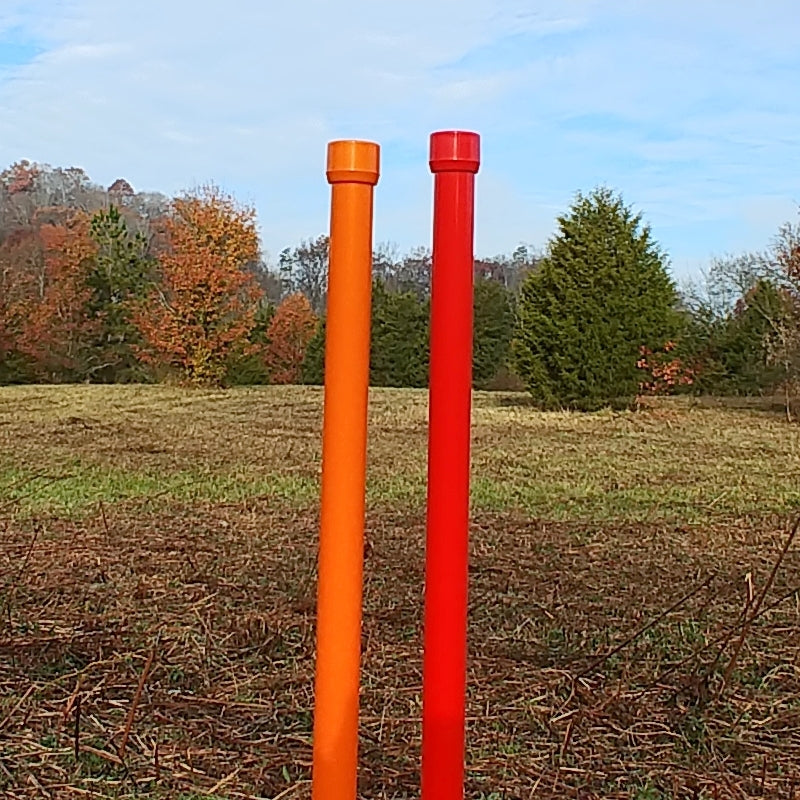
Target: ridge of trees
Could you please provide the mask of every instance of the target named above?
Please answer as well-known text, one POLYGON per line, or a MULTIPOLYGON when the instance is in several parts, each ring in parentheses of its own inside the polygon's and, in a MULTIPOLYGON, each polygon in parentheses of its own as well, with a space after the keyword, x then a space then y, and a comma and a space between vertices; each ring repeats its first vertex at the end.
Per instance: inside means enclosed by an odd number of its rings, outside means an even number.
MULTIPOLYGON (((83 170, 21 161, 0 172, 0 382, 113 382, 173 380, 186 383, 237 384, 291 382, 320 383, 323 378, 328 239, 324 234, 281 250, 274 265, 261 252, 254 211, 212 185, 173 198, 137 191, 123 178, 105 188, 93 183, 83 170)), ((577 197, 541 254, 525 244, 508 254, 475 261, 473 372, 476 389, 526 389, 543 408, 591 408, 630 401, 645 393, 761 394, 782 391, 789 404, 800 383, 800 236, 798 226, 786 224, 762 253, 744 254, 714 262, 702 282, 677 289, 669 275, 669 262, 644 221, 619 195, 603 187, 577 197)), ((402 254, 396 246, 381 242, 373 253, 371 384, 424 387, 428 382, 431 252, 423 246, 402 254)))

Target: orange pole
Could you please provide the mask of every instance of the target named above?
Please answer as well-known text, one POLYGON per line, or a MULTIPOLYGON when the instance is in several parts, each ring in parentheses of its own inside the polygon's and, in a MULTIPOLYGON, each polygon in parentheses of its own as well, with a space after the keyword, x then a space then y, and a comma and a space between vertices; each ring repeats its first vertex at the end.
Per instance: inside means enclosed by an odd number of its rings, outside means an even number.
POLYGON ((358 732, 367 420, 371 307, 372 219, 373 189, 379 177, 379 146, 364 141, 334 141, 328 147, 327 179, 332 186, 329 279, 327 304, 321 508, 318 591, 317 640, 312 787, 312 800, 356 800, 357 787, 358 732))

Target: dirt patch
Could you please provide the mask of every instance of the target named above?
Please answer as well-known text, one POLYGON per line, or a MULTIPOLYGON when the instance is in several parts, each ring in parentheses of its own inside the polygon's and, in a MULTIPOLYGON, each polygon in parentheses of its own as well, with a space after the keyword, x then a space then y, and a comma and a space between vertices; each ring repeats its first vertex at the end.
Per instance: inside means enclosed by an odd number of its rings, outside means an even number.
MULTIPOLYGON (((484 515, 475 518, 472 533, 467 783, 468 798, 790 798, 800 786, 800 611, 800 543, 788 550, 751 625, 747 625, 789 533, 785 518, 699 527, 548 523, 507 515, 484 515)), ((308 797, 313 700, 316 516, 260 503, 198 507, 176 506, 153 515, 123 505, 82 520, 4 520, 0 534, 0 782, 3 797, 163 797, 308 797)), ((385 513, 369 518, 365 594, 360 796, 371 799, 418 797, 424 520, 418 515, 385 513)))

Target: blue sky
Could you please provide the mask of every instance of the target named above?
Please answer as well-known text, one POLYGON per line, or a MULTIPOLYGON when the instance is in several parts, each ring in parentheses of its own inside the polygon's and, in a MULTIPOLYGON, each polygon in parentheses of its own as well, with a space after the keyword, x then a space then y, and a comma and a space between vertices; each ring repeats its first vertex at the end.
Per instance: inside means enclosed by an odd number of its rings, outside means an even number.
POLYGON ((396 243, 402 250, 430 241, 431 178, 427 165, 428 135, 439 128, 466 128, 482 134, 483 161, 478 180, 476 252, 486 256, 509 251, 523 242, 542 249, 576 193, 607 184, 645 215, 679 279, 697 274, 715 257, 765 247, 781 224, 796 219, 800 193, 800 4, 795 0, 762 0, 761 4, 716 0, 537 0, 291 0, 140 0, 131 4, 97 0, 0 0, 0 165, 26 158, 59 166, 81 166, 102 185, 124 176, 137 190, 175 193, 211 180, 257 208, 265 250, 274 260, 281 248, 326 231, 329 198, 323 167, 327 140, 362 137, 382 143, 382 175, 376 196, 375 240, 396 243))

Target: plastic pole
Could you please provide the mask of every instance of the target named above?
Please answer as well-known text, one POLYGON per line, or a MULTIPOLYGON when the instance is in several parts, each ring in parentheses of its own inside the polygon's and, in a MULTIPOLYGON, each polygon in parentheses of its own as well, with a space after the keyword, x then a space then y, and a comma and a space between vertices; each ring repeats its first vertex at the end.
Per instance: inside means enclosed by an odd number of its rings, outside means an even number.
POLYGON ((357 787, 358 731, 367 422, 370 327, 373 190, 379 175, 379 147, 375 143, 359 141, 334 141, 328 147, 327 177, 332 186, 329 281, 327 306, 321 503, 312 792, 313 800, 355 800, 357 787))
POLYGON ((432 133, 430 145, 430 167, 435 176, 433 238, 426 572, 423 675, 422 800, 463 800, 464 772, 467 626, 469 492, 472 353, 474 183, 480 160, 480 139, 476 133, 454 131, 432 133))

